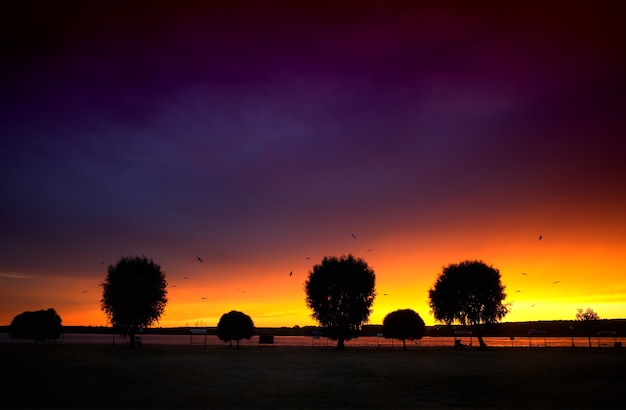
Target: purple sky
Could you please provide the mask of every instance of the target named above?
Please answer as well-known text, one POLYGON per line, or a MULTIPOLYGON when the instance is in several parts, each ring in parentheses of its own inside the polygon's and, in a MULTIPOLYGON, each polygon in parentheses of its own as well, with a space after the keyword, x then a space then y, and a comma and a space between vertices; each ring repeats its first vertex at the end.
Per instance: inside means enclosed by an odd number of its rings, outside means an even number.
MULTIPOLYGON (((626 160, 624 7, 621 2, 329 2, 131 2, 43 2, 2 7, 2 86, 0 188, 0 294, 11 292, 12 278, 21 275, 91 275, 101 282, 100 260, 110 264, 123 255, 145 254, 169 266, 198 254, 219 265, 256 263, 282 252, 306 255, 307 246, 325 244, 329 237, 354 232, 391 238, 418 231, 429 233, 473 228, 479 235, 501 222, 558 219, 560 226, 593 214, 586 224, 601 223, 612 240, 623 246, 626 221, 626 160)), ((1 305, 9 318, 27 308, 15 301, 17 311, 1 305)))

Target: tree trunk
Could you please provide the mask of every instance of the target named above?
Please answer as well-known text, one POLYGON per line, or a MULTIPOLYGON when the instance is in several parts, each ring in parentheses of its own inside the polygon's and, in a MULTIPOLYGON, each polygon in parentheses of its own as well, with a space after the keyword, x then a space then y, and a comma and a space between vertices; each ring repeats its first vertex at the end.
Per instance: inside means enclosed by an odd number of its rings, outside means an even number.
POLYGON ((239 339, 236 340, 237 344, 237 349, 241 348, 240 347, 239 339))
POLYGON ((403 350, 406 350, 406 343, 405 339, 402 339, 403 345, 403 350))
POLYGON ((487 348, 487 346, 484 341, 482 337, 482 335, 478 334, 476 335, 479 343, 479 347, 482 351, 483 350, 487 348))
POLYGON ((479 348, 482 350, 486 349, 487 347, 482 337, 482 335, 479 324, 475 324, 474 327, 474 331, 476 335, 477 339, 479 343, 479 348))
POLYGON ((337 348, 338 350, 342 350, 345 349, 344 340, 342 337, 339 337, 337 341, 337 348))

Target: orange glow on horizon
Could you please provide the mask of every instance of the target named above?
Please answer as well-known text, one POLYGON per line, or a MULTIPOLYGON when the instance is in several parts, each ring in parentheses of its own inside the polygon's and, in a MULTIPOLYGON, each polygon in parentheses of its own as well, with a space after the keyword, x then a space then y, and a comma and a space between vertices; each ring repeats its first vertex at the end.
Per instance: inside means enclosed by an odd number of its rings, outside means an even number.
MULTIPOLYGON (((430 245, 423 238, 414 240, 419 246, 407 247, 407 237, 395 242, 375 243, 372 251, 354 252, 355 256, 361 257, 376 271, 377 293, 369 323, 380 324, 386 314, 397 309, 410 308, 419 313, 428 326, 436 324, 428 308, 428 292, 444 265, 467 259, 480 259, 500 270, 511 311, 502 321, 573 320, 577 309, 591 307, 604 319, 626 317, 623 302, 626 298, 626 279, 621 270, 623 247, 618 244, 590 243, 573 243, 557 244, 548 236, 541 241, 527 241, 522 244, 504 240, 496 244, 451 240, 456 247, 442 247, 436 242, 430 245), (493 258, 471 256, 495 254, 493 258)), ((316 325, 305 303, 304 283, 312 266, 322 259, 291 258, 285 262, 270 257, 265 261, 231 267, 191 264, 184 270, 176 271, 163 266, 168 282, 168 303, 157 327, 198 326, 216 326, 221 315, 231 310, 239 310, 251 316, 256 326, 269 327, 316 325)), ((71 287, 67 287, 67 278, 45 279, 45 287, 29 288, 29 281, 44 280, 33 277, 22 281, 22 292, 30 294, 28 309, 2 312, 1 322, 9 324, 13 317, 23 311, 54 307, 61 316, 65 325, 107 326, 106 317, 100 309, 101 287, 91 279, 80 279, 71 287)))

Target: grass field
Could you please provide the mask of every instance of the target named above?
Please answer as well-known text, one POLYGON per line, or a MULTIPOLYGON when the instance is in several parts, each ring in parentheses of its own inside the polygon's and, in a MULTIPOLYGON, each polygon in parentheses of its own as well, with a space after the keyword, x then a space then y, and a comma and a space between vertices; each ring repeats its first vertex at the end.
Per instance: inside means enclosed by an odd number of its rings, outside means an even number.
POLYGON ((2 408, 216 408, 220 409, 239 408, 376 408, 524 408, 626 408, 626 348, 493 348, 486 351, 444 348, 415 348, 411 350, 367 348, 349 348, 341 352, 332 348, 282 347, 247 347, 239 350, 222 347, 147 345, 132 349, 122 346, 100 345, 50 345, 0 344, 2 408))

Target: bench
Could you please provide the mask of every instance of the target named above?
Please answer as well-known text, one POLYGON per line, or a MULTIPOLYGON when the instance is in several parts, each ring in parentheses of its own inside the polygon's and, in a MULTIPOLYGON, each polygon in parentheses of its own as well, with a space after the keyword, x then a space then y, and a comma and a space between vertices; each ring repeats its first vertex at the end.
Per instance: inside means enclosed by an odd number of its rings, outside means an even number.
POLYGON ((208 333, 207 329, 189 329, 190 331, 190 345, 192 345, 193 337, 195 335, 204 335, 204 346, 206 346, 207 342, 207 333, 208 333))

